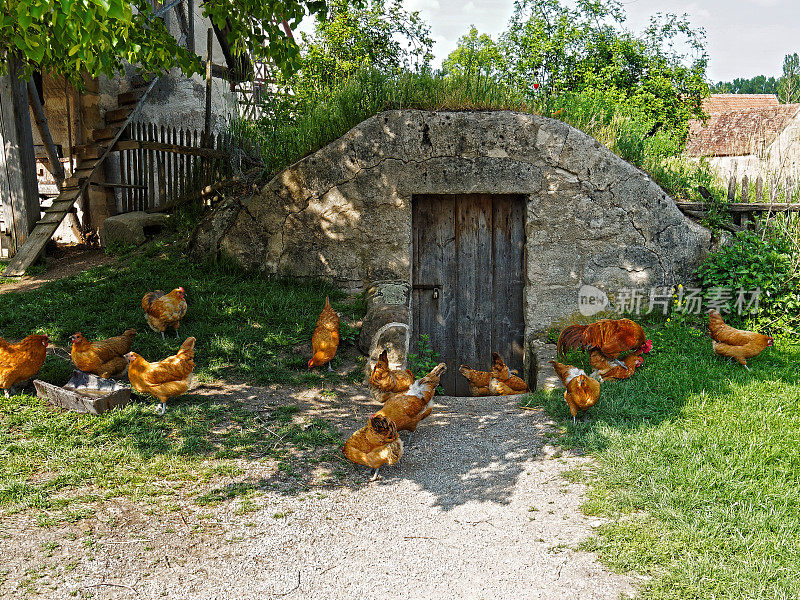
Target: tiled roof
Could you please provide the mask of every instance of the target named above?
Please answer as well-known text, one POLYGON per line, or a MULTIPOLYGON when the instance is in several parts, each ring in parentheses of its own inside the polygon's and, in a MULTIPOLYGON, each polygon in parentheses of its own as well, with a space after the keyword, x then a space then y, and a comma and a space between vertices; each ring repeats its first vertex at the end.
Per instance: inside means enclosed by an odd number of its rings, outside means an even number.
POLYGON ((703 100, 702 104, 704 112, 710 116, 714 116, 721 113, 738 110, 776 106, 780 105, 777 98, 774 94, 712 94, 703 100))
MULTIPOLYGON (((777 104, 760 106, 711 114, 705 126, 698 120, 690 121, 686 150, 687 154, 695 156, 738 156, 761 153, 773 142, 800 110, 800 104, 777 104)), ((749 95, 761 98, 768 95, 749 95)))

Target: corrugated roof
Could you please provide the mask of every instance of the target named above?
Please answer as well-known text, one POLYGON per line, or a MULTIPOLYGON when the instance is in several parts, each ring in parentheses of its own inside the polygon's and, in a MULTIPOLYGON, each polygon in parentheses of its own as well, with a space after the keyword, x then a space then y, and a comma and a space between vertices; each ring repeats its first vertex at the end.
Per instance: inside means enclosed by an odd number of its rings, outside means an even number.
MULTIPOLYGON (((711 114, 705 126, 698 120, 690 121, 686 150, 687 154, 694 156, 738 156, 762 153, 786 127, 800 110, 800 104, 775 104, 711 114)), ((754 95, 761 97, 767 95, 754 95)))

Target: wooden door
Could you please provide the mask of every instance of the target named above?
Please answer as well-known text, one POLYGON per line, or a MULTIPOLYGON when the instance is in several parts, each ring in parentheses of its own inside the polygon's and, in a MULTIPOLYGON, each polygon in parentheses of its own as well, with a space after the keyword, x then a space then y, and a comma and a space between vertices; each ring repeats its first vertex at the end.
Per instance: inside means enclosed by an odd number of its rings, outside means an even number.
POLYGON ((457 370, 462 363, 478 370, 490 370, 492 351, 499 352, 510 368, 523 373, 522 364, 524 332, 523 307, 525 202, 523 196, 471 194, 467 195, 421 195, 413 197, 413 321, 412 352, 416 351, 420 335, 427 335, 431 347, 449 367, 441 382, 447 395, 469 395, 468 382, 457 370))

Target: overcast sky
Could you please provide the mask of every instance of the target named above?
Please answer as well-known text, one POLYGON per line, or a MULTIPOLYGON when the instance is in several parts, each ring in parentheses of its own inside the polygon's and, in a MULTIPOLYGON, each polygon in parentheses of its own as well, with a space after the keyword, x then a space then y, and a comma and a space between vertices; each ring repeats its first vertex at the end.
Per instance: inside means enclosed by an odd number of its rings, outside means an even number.
MULTIPOLYGON (((800 51, 800 0, 624 0, 624 7, 628 15, 627 27, 638 32, 645 27, 651 15, 658 12, 688 13, 692 23, 705 28, 710 59, 708 74, 712 81, 728 81, 738 77, 750 77, 761 74, 774 77, 781 74, 784 55, 800 51)), ((474 24, 480 32, 490 34, 495 38, 504 30, 513 11, 513 0, 405 0, 404 4, 408 10, 418 10, 431 26, 434 39, 435 66, 440 66, 441 62, 456 45, 458 38, 467 32, 470 25, 474 24)))

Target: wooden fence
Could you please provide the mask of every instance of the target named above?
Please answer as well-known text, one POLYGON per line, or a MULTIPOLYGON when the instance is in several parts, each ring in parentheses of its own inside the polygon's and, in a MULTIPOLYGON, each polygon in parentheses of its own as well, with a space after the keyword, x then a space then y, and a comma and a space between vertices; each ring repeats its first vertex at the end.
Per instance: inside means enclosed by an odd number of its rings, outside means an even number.
MULTIPOLYGON (((790 176, 784 177, 769 177, 765 180, 761 175, 753 181, 745 175, 739 181, 734 170, 728 180, 725 209, 730 213, 733 227, 725 227, 734 231, 744 229, 758 227, 758 222, 754 217, 760 215, 768 215, 781 212, 800 212, 800 181, 790 176)), ((675 202, 686 215, 698 218, 706 218, 709 209, 704 202, 675 202)), ((711 193, 705 188, 700 188, 701 193, 707 200, 711 200, 711 193)))
POLYGON ((165 209, 178 204, 214 183, 231 177, 237 170, 258 165, 260 161, 259 150, 249 142, 227 133, 216 134, 205 140, 202 132, 155 125, 151 123, 131 123, 129 135, 130 139, 118 142, 120 169, 120 183, 96 184, 117 189, 117 209, 120 213, 165 209))

